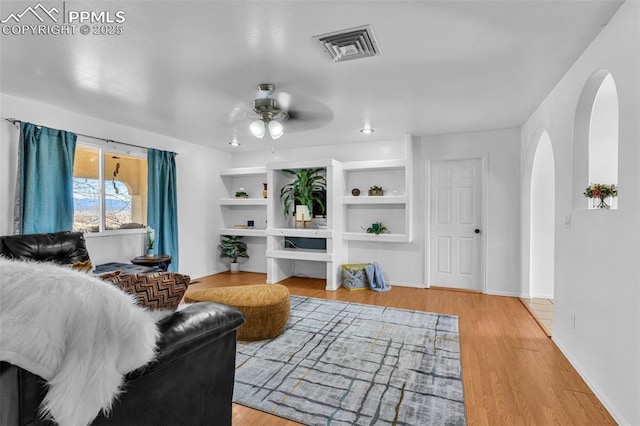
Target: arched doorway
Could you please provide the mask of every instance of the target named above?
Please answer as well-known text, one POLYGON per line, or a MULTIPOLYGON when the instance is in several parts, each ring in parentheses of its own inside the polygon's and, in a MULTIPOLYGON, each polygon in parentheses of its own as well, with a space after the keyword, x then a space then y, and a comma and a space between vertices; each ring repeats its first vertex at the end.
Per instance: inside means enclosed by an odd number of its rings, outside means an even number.
POLYGON ((529 238, 525 242, 524 253, 527 258, 522 266, 529 270, 524 271, 523 279, 525 286, 524 291, 529 297, 522 300, 549 335, 553 328, 554 301, 555 243, 555 162, 550 136, 547 131, 540 129, 531 140, 530 155, 527 162, 530 168, 525 184, 525 191, 529 194, 523 208, 528 209, 528 228, 523 236, 529 238))
POLYGON ((555 177, 553 152, 549 135, 546 131, 541 134, 536 151, 532 168, 531 189, 530 254, 531 258, 530 269, 530 293, 533 298, 553 299, 554 292, 555 212, 555 177))

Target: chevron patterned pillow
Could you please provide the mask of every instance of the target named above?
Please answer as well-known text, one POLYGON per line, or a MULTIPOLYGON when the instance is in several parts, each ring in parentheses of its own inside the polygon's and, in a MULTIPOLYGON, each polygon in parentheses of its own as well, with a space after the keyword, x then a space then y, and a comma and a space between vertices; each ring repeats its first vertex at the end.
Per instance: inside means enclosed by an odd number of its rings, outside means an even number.
POLYGON ((137 298, 138 304, 148 309, 175 310, 178 306, 190 282, 190 277, 187 275, 169 272, 159 272, 161 273, 141 274, 127 274, 110 277, 104 280, 111 282, 126 292, 132 294, 137 298))

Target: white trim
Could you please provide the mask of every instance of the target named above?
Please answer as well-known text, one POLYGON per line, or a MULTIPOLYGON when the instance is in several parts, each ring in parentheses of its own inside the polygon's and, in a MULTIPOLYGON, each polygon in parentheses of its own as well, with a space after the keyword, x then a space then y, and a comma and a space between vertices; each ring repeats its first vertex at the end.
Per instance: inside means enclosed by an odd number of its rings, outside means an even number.
POLYGON ((496 296, 511 297, 519 298, 524 296, 521 295, 516 292, 507 291, 495 290, 489 290, 485 292, 484 293, 484 294, 496 296))
POLYGON ((84 238, 110 237, 123 235, 138 234, 146 234, 145 228, 135 228, 131 229, 108 230, 100 232, 84 232, 84 238))
POLYGON ((613 403, 606 395, 606 393, 601 391, 589 378, 589 376, 567 349, 566 347, 561 344, 556 335, 552 335, 551 339, 558 348, 591 390, 604 406, 617 423, 622 426, 626 425, 630 426, 632 425, 616 407, 613 403))
POLYGON ((548 299, 553 300, 554 300, 554 295, 552 294, 538 294, 532 293, 530 298, 548 299))
POLYGON ((400 282, 391 282, 390 284, 391 286, 406 287, 414 288, 427 289, 426 284, 422 283, 418 283, 400 282))

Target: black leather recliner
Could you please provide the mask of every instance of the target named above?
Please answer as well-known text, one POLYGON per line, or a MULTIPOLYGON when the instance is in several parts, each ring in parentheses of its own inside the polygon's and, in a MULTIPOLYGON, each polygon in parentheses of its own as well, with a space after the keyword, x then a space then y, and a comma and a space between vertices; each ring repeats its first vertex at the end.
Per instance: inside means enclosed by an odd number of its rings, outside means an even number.
MULTIPOLYGON (((111 413, 107 416, 101 413, 91 424, 96 426, 107 425, 137 426, 154 425, 231 425, 233 388, 235 375, 236 329, 245 322, 241 311, 229 306, 208 302, 195 304, 176 312, 160 321, 159 328, 161 333, 156 359, 145 366, 125 375, 125 391, 114 404, 111 413)), ((38 418, 38 409, 46 392, 46 384, 42 378, 3 360, 0 364, 0 426, 49 426, 54 424, 38 418)), ((0 255, 11 258, 28 259, 27 253, 33 253, 31 259, 61 263, 70 263, 88 259, 82 234, 73 232, 0 237, 0 255)))

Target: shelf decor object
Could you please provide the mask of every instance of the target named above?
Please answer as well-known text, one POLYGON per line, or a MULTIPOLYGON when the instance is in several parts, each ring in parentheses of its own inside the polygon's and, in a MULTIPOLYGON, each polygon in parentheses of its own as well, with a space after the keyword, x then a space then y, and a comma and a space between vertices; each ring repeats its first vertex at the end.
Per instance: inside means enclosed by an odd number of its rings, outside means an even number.
POLYGON ((267 183, 262 183, 263 187, 262 194, 263 198, 267 198, 268 196, 267 183))
POLYGON ((297 229, 297 223, 300 222, 302 223, 302 228, 305 229, 306 227, 306 223, 312 221, 312 215, 307 205, 296 205, 295 216, 295 220, 294 224, 297 229))
POLYGON ((368 228, 366 230, 367 233, 372 233, 378 235, 382 233, 386 232, 389 230, 380 222, 375 222, 368 228))
POLYGON ((235 192, 235 197, 238 198, 248 198, 249 196, 247 192, 246 192, 244 188, 239 188, 239 190, 235 192))
POLYGON ((610 205, 606 201, 607 199, 616 197, 618 194, 618 190, 616 184, 607 184, 593 183, 585 189, 584 196, 593 200, 593 208, 602 209, 609 209, 610 205))
POLYGON ((383 196, 383 194, 384 192, 382 187, 377 186, 373 186, 369 188, 368 193, 369 196, 383 196))
POLYGON ((327 170, 324 168, 305 168, 295 170, 283 169, 282 172, 294 176, 294 180, 281 188, 280 197, 283 202, 284 212, 285 219, 289 215, 291 206, 295 203, 297 213, 299 210, 299 206, 307 206, 306 214, 310 220, 313 209, 313 202, 318 203, 324 212, 324 201, 320 194, 326 190, 326 178, 321 173, 327 170))

